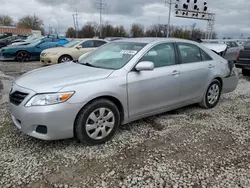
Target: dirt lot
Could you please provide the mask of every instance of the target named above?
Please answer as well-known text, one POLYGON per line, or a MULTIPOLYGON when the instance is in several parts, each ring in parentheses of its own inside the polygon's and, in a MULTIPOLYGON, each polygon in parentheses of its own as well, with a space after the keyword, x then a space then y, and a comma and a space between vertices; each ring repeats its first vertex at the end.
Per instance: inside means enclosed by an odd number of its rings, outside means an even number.
POLYGON ((6 101, 6 93, 10 78, 32 69, 39 67, 39 63, 34 62, 22 64, 7 62, 1 62, 0 70, 11 77, 0 74, 2 85, 2 96, 0 111, 0 187, 30 187, 35 188, 42 187, 46 188, 55 187, 65 188, 74 187, 149 187, 193 187, 197 188, 204 187, 250 187, 250 127, 249 123, 250 93, 250 80, 241 76, 238 87, 234 93, 223 95, 220 102, 216 108, 209 110, 202 109, 195 105, 173 111, 160 115, 141 120, 122 127, 113 140, 103 145, 95 146, 87 146, 74 139, 59 141, 47 142, 28 137, 17 130, 11 122, 8 105, 6 101))

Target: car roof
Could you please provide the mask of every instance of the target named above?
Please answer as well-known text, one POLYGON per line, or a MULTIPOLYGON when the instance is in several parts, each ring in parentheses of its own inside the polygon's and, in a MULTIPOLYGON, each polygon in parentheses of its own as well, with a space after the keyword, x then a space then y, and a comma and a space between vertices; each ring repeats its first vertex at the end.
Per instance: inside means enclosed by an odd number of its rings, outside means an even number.
POLYGON ((148 43, 146 44, 150 43, 163 42, 185 42, 197 44, 198 43, 190 40, 175 38, 156 38, 144 37, 142 38, 126 38, 116 41, 112 41, 115 42, 129 42, 144 43, 148 43))

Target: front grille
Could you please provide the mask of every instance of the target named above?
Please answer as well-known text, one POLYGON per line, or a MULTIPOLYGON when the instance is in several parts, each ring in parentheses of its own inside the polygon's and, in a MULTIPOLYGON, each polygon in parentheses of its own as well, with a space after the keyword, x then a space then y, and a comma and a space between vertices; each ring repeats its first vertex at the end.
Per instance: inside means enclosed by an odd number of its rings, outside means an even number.
POLYGON ((9 95, 10 102, 15 105, 17 105, 21 104, 23 100, 27 97, 28 93, 18 92, 20 91, 17 91, 13 92, 13 93, 9 95))

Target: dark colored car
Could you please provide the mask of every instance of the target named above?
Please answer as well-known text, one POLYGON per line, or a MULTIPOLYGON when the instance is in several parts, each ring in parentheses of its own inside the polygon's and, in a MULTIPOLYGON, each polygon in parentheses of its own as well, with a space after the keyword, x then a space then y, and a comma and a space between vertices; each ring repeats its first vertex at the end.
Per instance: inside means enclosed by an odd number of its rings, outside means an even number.
POLYGON ((242 74, 245 76, 250 76, 250 41, 244 44, 244 49, 239 50, 238 52, 237 59, 235 65, 236 68, 238 68, 242 69, 242 74))

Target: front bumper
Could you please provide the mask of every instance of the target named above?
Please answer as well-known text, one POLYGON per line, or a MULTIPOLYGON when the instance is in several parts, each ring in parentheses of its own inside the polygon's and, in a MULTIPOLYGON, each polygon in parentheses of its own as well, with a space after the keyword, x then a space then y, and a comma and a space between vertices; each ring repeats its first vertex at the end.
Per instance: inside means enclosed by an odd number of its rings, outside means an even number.
POLYGON ((223 78, 222 82, 223 81, 222 93, 228 93, 233 91, 237 88, 239 77, 238 79, 238 75, 236 71, 234 70, 233 70, 230 75, 231 76, 228 76, 224 78, 223 78))
POLYGON ((34 91, 23 88, 14 84, 12 92, 17 90, 21 92, 25 92, 29 94, 20 105, 17 106, 11 103, 10 104, 12 121, 13 121, 16 127, 26 134, 33 137, 44 140, 55 140, 71 138, 74 136, 74 122, 77 115, 81 108, 82 108, 83 104, 74 104, 66 102, 60 104, 45 106, 40 106, 26 107, 24 106, 32 96, 36 94, 34 91), (37 126, 46 126, 47 130, 47 134, 43 134, 37 131, 37 126))
POLYGON ((58 62, 58 57, 54 56, 47 56, 49 57, 44 56, 40 56, 40 62, 44 65, 48 65, 57 64, 58 62))
POLYGON ((0 61, 14 61, 15 59, 15 57, 8 57, 0 56, 0 61))

